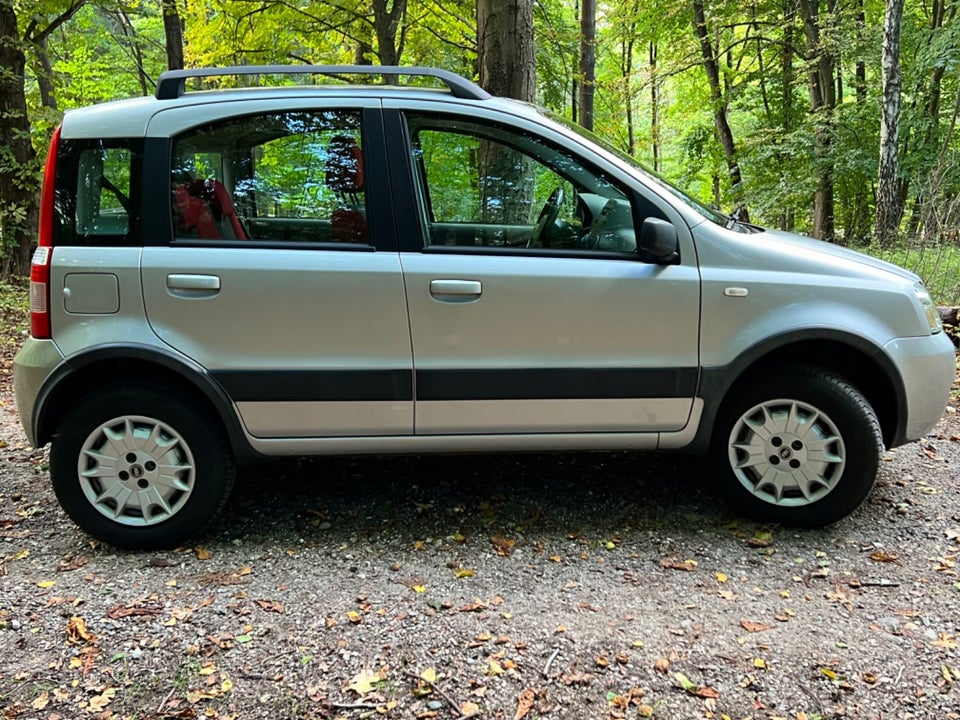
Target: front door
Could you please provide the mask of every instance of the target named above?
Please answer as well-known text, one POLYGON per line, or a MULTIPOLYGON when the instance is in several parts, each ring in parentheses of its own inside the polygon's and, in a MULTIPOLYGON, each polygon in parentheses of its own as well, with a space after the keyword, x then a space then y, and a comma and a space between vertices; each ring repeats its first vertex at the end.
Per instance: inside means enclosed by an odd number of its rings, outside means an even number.
POLYGON ((394 116, 409 142, 409 168, 419 214, 417 247, 408 241, 400 252, 407 292, 415 367, 416 434, 481 433, 652 433, 681 430, 688 422, 697 381, 698 351, 699 275, 692 250, 684 253, 679 264, 664 266, 642 262, 636 250, 637 224, 646 215, 668 217, 656 204, 594 163, 522 126, 450 114, 411 112, 394 116))

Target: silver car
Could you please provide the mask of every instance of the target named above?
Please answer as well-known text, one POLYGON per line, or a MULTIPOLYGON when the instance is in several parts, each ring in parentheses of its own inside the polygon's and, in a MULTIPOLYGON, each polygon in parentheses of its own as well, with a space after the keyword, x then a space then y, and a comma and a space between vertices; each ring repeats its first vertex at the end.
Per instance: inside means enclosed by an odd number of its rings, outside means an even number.
POLYGON ((226 502, 238 464, 263 456, 376 453, 585 450, 680 450, 708 454, 720 487, 740 514, 802 526, 831 524, 857 508, 873 486, 882 450, 922 437, 941 416, 956 367, 954 349, 921 282, 905 270, 839 247, 738 222, 703 206, 630 159, 545 110, 490 95, 462 77, 434 69, 336 66, 203 69, 164 73, 154 96, 67 112, 48 153, 31 287, 32 334, 14 363, 17 400, 26 433, 36 447, 52 442, 50 476, 63 509, 89 534, 120 547, 173 546, 201 530, 226 502), (277 74, 426 76, 444 87, 313 84, 186 92, 191 77, 277 74))

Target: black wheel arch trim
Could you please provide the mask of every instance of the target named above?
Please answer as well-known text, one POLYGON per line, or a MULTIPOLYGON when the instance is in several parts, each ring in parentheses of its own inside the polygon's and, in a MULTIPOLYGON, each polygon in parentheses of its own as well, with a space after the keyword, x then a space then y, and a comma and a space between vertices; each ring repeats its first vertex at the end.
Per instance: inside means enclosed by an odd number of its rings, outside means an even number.
MULTIPOLYGON (((704 401, 698 432, 689 449, 693 451, 704 451, 710 444, 715 423, 720 409, 729 391, 750 366, 781 349, 803 342, 831 342, 845 345, 870 357, 882 371, 895 392, 896 428, 887 447, 895 447, 906 442, 906 416, 907 398, 903 380, 895 364, 881 347, 864 337, 842 330, 811 328, 783 332, 766 338, 740 353, 732 362, 723 366, 702 366, 698 396, 704 401)), ((846 379, 856 387, 858 380, 852 376, 846 379)), ((829 369, 831 363, 827 362, 822 365, 829 369)))
POLYGON ((35 435, 41 445, 49 441, 55 432, 47 415, 51 405, 50 401, 70 378, 83 370, 99 363, 123 361, 140 361, 157 365, 171 372, 201 394, 210 404, 222 423, 237 460, 246 461, 261 459, 262 455, 252 448, 246 436, 232 401, 224 389, 208 371, 188 358, 147 345, 131 344, 108 344, 69 356, 51 372, 38 393, 32 421, 35 435))

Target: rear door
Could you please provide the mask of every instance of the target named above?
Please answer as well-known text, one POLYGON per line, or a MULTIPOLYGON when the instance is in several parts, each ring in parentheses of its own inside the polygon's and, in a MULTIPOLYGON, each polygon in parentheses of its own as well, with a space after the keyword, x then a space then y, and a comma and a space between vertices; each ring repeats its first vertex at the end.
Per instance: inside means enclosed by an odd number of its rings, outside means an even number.
POLYGON ((688 229, 675 214, 584 151, 568 150, 563 138, 520 119, 479 111, 431 111, 425 103, 422 110, 385 111, 391 148, 406 144, 406 161, 414 196, 405 202, 419 211, 407 216, 401 254, 408 299, 415 367, 416 434, 479 433, 651 433, 681 430, 690 417, 698 376, 699 275, 688 229), (659 265, 642 262, 635 248, 639 226, 647 215, 674 222, 683 242, 680 264, 659 265))
POLYGON ((151 327, 162 340, 207 368, 233 398, 248 432, 259 439, 412 434, 412 362, 407 315, 385 167, 381 114, 377 102, 304 103, 301 99, 278 108, 276 103, 228 103, 161 111, 147 129, 154 157, 174 158, 157 172, 157 201, 169 208, 156 244, 143 248, 142 275, 146 310, 151 327))

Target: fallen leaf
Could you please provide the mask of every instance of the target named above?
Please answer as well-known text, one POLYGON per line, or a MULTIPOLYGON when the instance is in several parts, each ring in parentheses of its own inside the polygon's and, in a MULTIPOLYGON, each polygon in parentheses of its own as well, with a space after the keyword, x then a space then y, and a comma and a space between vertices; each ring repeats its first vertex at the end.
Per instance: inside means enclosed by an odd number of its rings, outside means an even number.
POLYGON ((508 556, 511 554, 516 542, 515 540, 505 538, 499 535, 489 538, 498 556, 508 556))
POLYGON ((945 632, 939 632, 937 640, 933 642, 933 646, 941 647, 947 649, 958 649, 957 637, 945 632))
POLYGON ((75 570, 87 564, 87 559, 83 557, 74 557, 69 555, 61 559, 56 569, 61 572, 66 572, 75 570))
POLYGON ((36 710, 41 710, 45 709, 48 704, 50 699, 48 694, 45 690, 37 697, 31 702, 31 707, 36 710))
POLYGON ((693 694, 699 689, 698 685, 690 680, 682 673, 678 672, 674 674, 674 678, 681 688, 687 692, 693 694))
POLYGON ((458 579, 470 578, 475 576, 475 571, 462 567, 458 567, 455 571, 455 577, 458 579))
POLYGON ((373 689, 374 685, 385 680, 384 675, 380 672, 371 674, 361 671, 353 679, 347 687, 351 690, 362 696, 369 692, 373 689))
POLYGON ((773 626, 742 619, 739 624, 746 630, 751 633, 761 632, 772 629, 773 626))
POLYGON ((460 711, 460 716, 469 716, 477 714, 479 711, 479 705, 469 701, 465 701, 461 704, 460 711))
POLYGON ((68 623, 66 630, 68 644, 74 644, 91 643, 96 640, 96 636, 89 632, 83 619, 78 616, 73 616, 68 623))
POLYGON ((504 670, 497 660, 490 658, 488 661, 488 668, 486 674, 490 676, 497 676, 503 674, 504 670))
POLYGON ((757 532, 753 537, 749 538, 747 543, 750 547, 759 548, 765 548, 771 546, 774 541, 773 535, 770 531, 757 532))
POLYGON ((716 572, 715 575, 716 580, 720 583, 726 583, 729 578, 725 573, 720 572, 716 572))
POLYGON ((352 610, 346 613, 347 617, 350 622, 354 624, 358 624, 362 621, 362 617, 360 613, 356 611, 352 610))
POLYGON ((898 554, 889 554, 882 551, 876 551, 871 553, 869 557, 876 562, 891 563, 898 561, 898 554))
POLYGON ((522 720, 529 712, 533 707, 535 702, 536 694, 533 689, 528 688, 521 693, 518 699, 518 703, 514 718, 514 720, 522 720))
POLYGON ((48 589, 56 585, 56 580, 45 580, 37 582, 37 586, 42 589, 48 589))
POLYGON ((213 557, 213 553, 207 549, 199 547, 195 549, 196 555, 198 560, 207 560, 213 557))
POLYGON ((669 670, 670 666, 670 661, 666 658, 661 657, 656 660, 654 664, 654 669, 658 672, 665 673, 669 670))
POLYGON ((97 712, 104 710, 117 694, 117 690, 114 688, 107 688, 100 694, 90 699, 90 709, 91 709, 97 712))
POLYGON ((691 572, 695 570, 698 564, 695 560, 689 559, 681 561, 675 556, 671 556, 660 559, 660 565, 664 568, 691 572))
POLYGON ((430 683, 435 683, 437 680, 437 673, 435 668, 431 667, 425 670, 420 674, 420 678, 430 683))
POLYGON ((259 599, 254 602, 260 606, 263 610, 280 614, 284 614, 285 610, 284 606, 278 601, 259 599))

